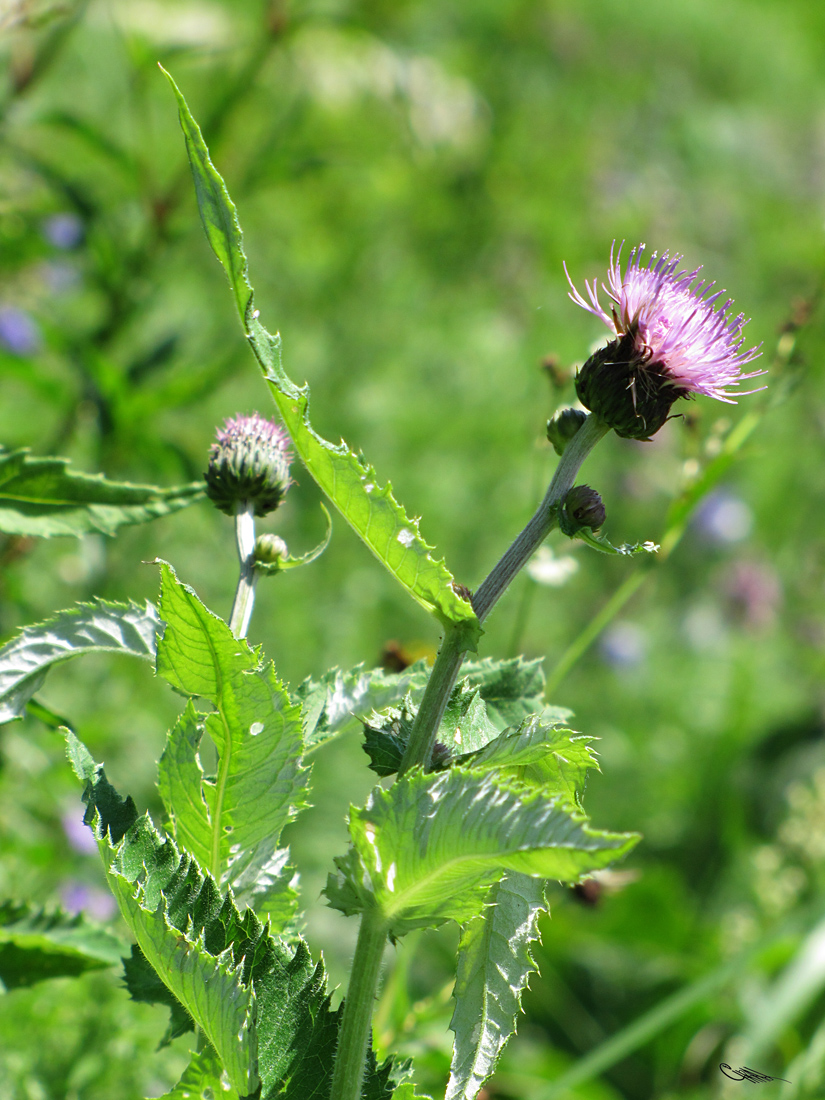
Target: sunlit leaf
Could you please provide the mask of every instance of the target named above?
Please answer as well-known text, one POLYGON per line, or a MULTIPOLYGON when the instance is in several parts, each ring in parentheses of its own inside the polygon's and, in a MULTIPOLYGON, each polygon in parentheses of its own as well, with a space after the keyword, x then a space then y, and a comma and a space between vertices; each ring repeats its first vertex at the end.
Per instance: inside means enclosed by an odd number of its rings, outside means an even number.
POLYGON ((510 872, 491 888, 485 913, 471 920, 462 930, 454 995, 456 1004, 450 1026, 456 1035, 446 1100, 475 1100, 481 1087, 494 1070, 499 1054, 515 1029, 523 991, 530 975, 536 968, 530 946, 538 937, 538 918, 545 905, 543 880, 516 872, 510 872))
POLYGON ((490 776, 454 767, 444 773, 426 774, 414 769, 387 790, 374 788, 364 808, 350 810, 351 851, 335 861, 340 873, 331 877, 325 890, 332 905, 350 915, 377 906, 395 937, 418 927, 432 927, 451 919, 463 924, 480 913, 489 887, 507 870, 571 883, 619 858, 632 848, 639 837, 629 834, 611 834, 590 829, 583 815, 559 798, 548 797, 539 790, 510 787, 490 776))
POLYGON ((338 446, 317 435, 309 420, 309 387, 297 387, 286 375, 281 364, 280 337, 269 333, 257 319, 237 212, 223 181, 212 163, 201 133, 180 91, 170 78, 177 100, 203 225, 208 238, 229 279, 244 329, 297 451, 312 476, 364 543, 417 601, 445 623, 463 626, 468 649, 474 649, 481 630, 470 602, 442 562, 434 559, 418 530, 418 520, 410 519, 394 498, 389 484, 381 485, 374 470, 362 456, 351 451, 343 441, 338 446))
POLYGON ((284 927, 297 899, 285 853, 276 849, 281 830, 306 803, 308 771, 302 764, 302 723, 300 706, 292 702, 270 663, 264 665, 245 640, 236 639, 227 625, 203 605, 191 588, 179 583, 171 567, 161 562, 162 590, 159 612, 167 625, 157 653, 157 670, 180 692, 207 700, 215 710, 205 715, 198 712, 191 701, 170 734, 159 765, 159 789, 179 843, 209 870, 220 886, 230 885, 238 901, 267 912, 279 928, 284 927), (219 755, 215 777, 205 777, 198 753, 204 732, 210 737, 219 755))
POLYGON ((148 602, 142 607, 134 603, 115 603, 98 599, 61 612, 42 623, 26 627, 0 650, 0 723, 21 717, 29 700, 40 689, 50 668, 65 660, 90 653, 105 652, 122 653, 149 659, 155 659, 157 639, 161 626, 156 609, 148 602))

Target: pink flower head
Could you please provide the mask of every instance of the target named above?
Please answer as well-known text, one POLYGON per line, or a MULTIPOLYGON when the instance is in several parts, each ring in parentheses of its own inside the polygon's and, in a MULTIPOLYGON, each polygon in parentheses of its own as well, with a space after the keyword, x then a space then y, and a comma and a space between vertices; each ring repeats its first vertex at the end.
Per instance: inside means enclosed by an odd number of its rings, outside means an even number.
POLYGON ((216 430, 216 442, 210 447, 209 464, 205 475, 207 494, 220 510, 232 515, 238 507, 250 502, 254 504, 256 516, 265 515, 278 507, 290 485, 289 468, 292 458, 289 450, 287 433, 274 422, 255 413, 250 416, 242 415, 226 419, 224 428, 216 430))
POLYGON ((623 274, 620 253, 611 252, 607 286, 602 286, 611 303, 609 314, 601 305, 596 279, 586 286, 589 302, 577 291, 565 268, 571 290, 570 299, 604 322, 619 338, 589 360, 577 379, 577 389, 583 390, 596 407, 579 394, 584 404, 613 425, 620 434, 643 439, 659 428, 668 417, 670 405, 678 398, 701 394, 732 403, 740 393, 731 390, 745 380, 766 372, 742 373, 742 368, 761 354, 758 346, 742 352, 744 315, 730 316, 731 298, 717 305, 724 291, 711 293, 715 284, 696 280, 701 267, 690 272, 677 269, 682 256, 654 253, 647 265, 642 264, 643 244, 633 249, 623 274), (633 424, 623 409, 618 427, 605 417, 597 389, 606 385, 612 391, 608 403, 614 403, 616 389, 629 391, 633 424), (596 359, 597 373, 591 366, 596 359))

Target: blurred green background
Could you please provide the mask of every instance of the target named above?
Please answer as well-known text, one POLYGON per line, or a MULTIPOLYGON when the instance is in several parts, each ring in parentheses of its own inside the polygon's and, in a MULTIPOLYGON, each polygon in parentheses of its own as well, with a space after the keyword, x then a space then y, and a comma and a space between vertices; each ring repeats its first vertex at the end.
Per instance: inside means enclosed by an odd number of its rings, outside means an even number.
MULTIPOLYGON (((762 1097, 825 1096, 825 615, 823 222, 825 218, 825 8, 820 0, 160 0, 5 0, 0 6, 3 68, 0 140, 0 444, 71 457, 77 468, 167 486, 200 476, 215 428, 227 416, 271 407, 199 223, 173 98, 156 65, 160 60, 184 90, 239 209, 263 323, 282 332, 287 371, 311 384, 316 428, 365 452, 460 580, 474 588, 534 510, 556 462, 543 428, 556 406, 573 400, 572 371, 605 332, 568 300, 562 260, 577 283, 603 276, 612 240, 680 253, 729 290, 748 317, 747 345, 763 342, 768 390, 729 407, 702 398, 646 445, 608 438, 588 461, 583 477, 603 493, 612 541, 662 540, 672 503, 713 463, 714 478, 677 545, 649 570, 552 539, 530 576, 520 577, 487 624, 480 655, 545 655, 553 702, 573 709, 576 729, 599 738, 603 772, 591 779, 585 803, 596 824, 645 834, 629 861, 592 888, 554 893, 521 1026, 486 1094, 490 1100, 735 1097, 751 1086, 724 1080, 718 1062, 745 1063, 793 1082, 759 1086, 762 1097), (573 663, 558 664, 618 591, 628 597, 573 663), (736 448, 742 416, 753 432, 736 448)), ((24 1100, 158 1096, 185 1066, 186 1039, 155 1055, 166 1012, 129 1002, 115 971, 13 991, 0 1000, 0 1095, 24 1100)), ((160 556, 219 614, 228 615, 236 578, 232 523, 205 504, 111 539, 0 540, 0 637, 88 596, 155 598, 160 556)), ((434 652, 439 634, 339 520, 329 550, 311 567, 262 584, 250 634, 292 685, 332 665, 377 664, 389 642, 413 656, 434 652)), ((76 835, 81 800, 57 734, 30 717, 0 731, 0 895, 109 913, 101 868, 76 835)), ((180 703, 146 666, 96 658, 53 672, 40 698, 70 719, 119 787, 153 810, 154 763, 180 703)), ((317 898, 332 857, 345 849, 344 811, 372 786, 356 729, 316 754, 313 807, 290 831, 309 907, 307 937, 342 984, 355 929, 317 898)), ((445 931, 394 950, 378 1020, 378 1045, 419 1056, 421 1082, 437 1096, 447 1076, 454 934, 445 931)), ((299 554, 320 540, 325 523, 309 476, 296 469, 297 483, 271 527, 299 554)))

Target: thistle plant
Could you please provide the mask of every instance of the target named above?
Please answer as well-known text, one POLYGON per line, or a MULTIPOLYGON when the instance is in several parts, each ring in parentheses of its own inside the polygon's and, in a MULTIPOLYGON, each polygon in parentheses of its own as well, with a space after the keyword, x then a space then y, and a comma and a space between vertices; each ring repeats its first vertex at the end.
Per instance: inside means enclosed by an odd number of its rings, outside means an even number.
POLYGON ((645 440, 664 424, 676 399, 700 394, 729 402, 759 349, 741 350, 743 320, 695 277, 666 254, 644 268, 638 246, 623 273, 620 249, 608 272, 611 313, 601 307, 596 283, 587 286, 589 303, 571 286, 573 300, 608 324, 614 338, 583 365, 576 383, 583 409, 561 410, 547 428, 560 462, 533 517, 473 593, 458 583, 369 464, 344 444, 332 445, 311 427, 308 388, 296 386, 282 367, 279 338, 265 329, 255 308, 236 210, 183 98, 173 83, 205 233, 228 277, 244 331, 284 427, 257 414, 227 420, 213 445, 205 477, 207 496, 234 521, 240 576, 228 623, 209 610, 166 562, 159 562, 161 590, 158 608, 95 601, 24 632, 0 653, 0 700, 10 718, 23 712, 52 663, 93 650, 117 651, 152 659, 158 675, 188 700, 159 761, 157 786, 165 817, 158 825, 115 789, 75 733, 65 730, 69 759, 85 790, 86 813, 113 893, 134 942, 124 972, 132 997, 170 1008, 169 1038, 194 1030, 197 1037, 189 1068, 167 1099, 195 1096, 304 1100, 409 1100, 418 1095, 406 1060, 388 1058, 379 1066, 372 1045, 372 1022, 385 948, 413 931, 455 922, 461 927, 451 1027, 455 1036, 446 1100, 472 1100, 492 1073, 503 1046, 514 1032, 549 881, 575 884, 627 855, 639 837, 592 828, 582 805, 586 775, 597 763, 589 738, 566 728, 567 715, 545 702, 540 661, 477 657, 483 621, 553 528, 605 552, 626 555, 656 552, 653 543, 614 547, 599 533, 607 518, 599 493, 576 480, 591 450, 609 432, 645 440), (431 613, 443 633, 434 666, 421 662, 401 671, 331 669, 293 689, 281 681, 273 664, 245 642, 259 578, 311 563, 327 544, 294 559, 278 534, 256 535, 255 518, 278 509, 290 485, 291 448, 343 518, 414 601, 431 613), (354 722, 362 719, 367 765, 383 780, 349 816, 350 849, 336 859, 325 890, 326 903, 360 923, 344 1004, 333 1010, 323 969, 301 937, 295 874, 281 831, 309 802, 312 776, 305 758, 354 722))

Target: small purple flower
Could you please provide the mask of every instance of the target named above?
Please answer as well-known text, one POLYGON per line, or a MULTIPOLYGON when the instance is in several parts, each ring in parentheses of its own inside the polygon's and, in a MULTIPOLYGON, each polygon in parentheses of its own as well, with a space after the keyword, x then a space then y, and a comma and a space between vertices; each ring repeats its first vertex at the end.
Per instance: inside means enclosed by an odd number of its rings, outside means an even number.
POLYGON ((45 219, 42 225, 42 230, 45 237, 54 247, 64 250, 70 250, 76 247, 81 243, 84 233, 82 221, 78 216, 70 212, 63 212, 52 215, 45 219))
POLYGON ((603 321, 618 337, 588 360, 577 378, 577 391, 581 402, 623 436, 646 439, 667 421, 671 406, 676 399, 701 394, 734 404, 740 382, 766 372, 743 373, 743 368, 760 354, 759 346, 742 352, 744 315, 730 316, 731 298, 717 305, 724 291, 711 292, 715 284, 697 280, 701 267, 690 272, 677 269, 682 256, 654 253, 646 267, 642 262, 643 244, 632 250, 624 273, 621 262, 621 245, 616 256, 612 247, 607 286, 602 285, 611 303, 609 314, 601 305, 596 279, 586 286, 589 302, 576 290, 565 267, 572 301, 603 321))
POLYGON ((277 509, 290 485, 289 468, 292 458, 288 448, 288 437, 285 431, 275 423, 255 413, 250 416, 239 415, 225 420, 225 427, 216 431, 217 442, 211 445, 208 468, 204 475, 207 485, 207 494, 216 506, 227 514, 234 514, 237 506, 250 502, 254 503, 256 515, 261 516, 277 509))
POLYGON ((63 885, 60 892, 62 906, 71 916, 82 911, 98 921, 106 921, 114 915, 117 909, 117 903, 110 892, 95 886, 91 886, 77 880, 68 880, 63 885))
POLYGON ((0 345, 13 354, 22 357, 26 357, 33 354, 39 349, 41 340, 39 329, 30 315, 17 307, 3 305, 0 309, 0 345))
POLYGON ((84 854, 97 854, 98 848, 93 832, 83 821, 83 813, 82 806, 65 811, 61 819, 64 833, 71 847, 77 852, 84 854))

